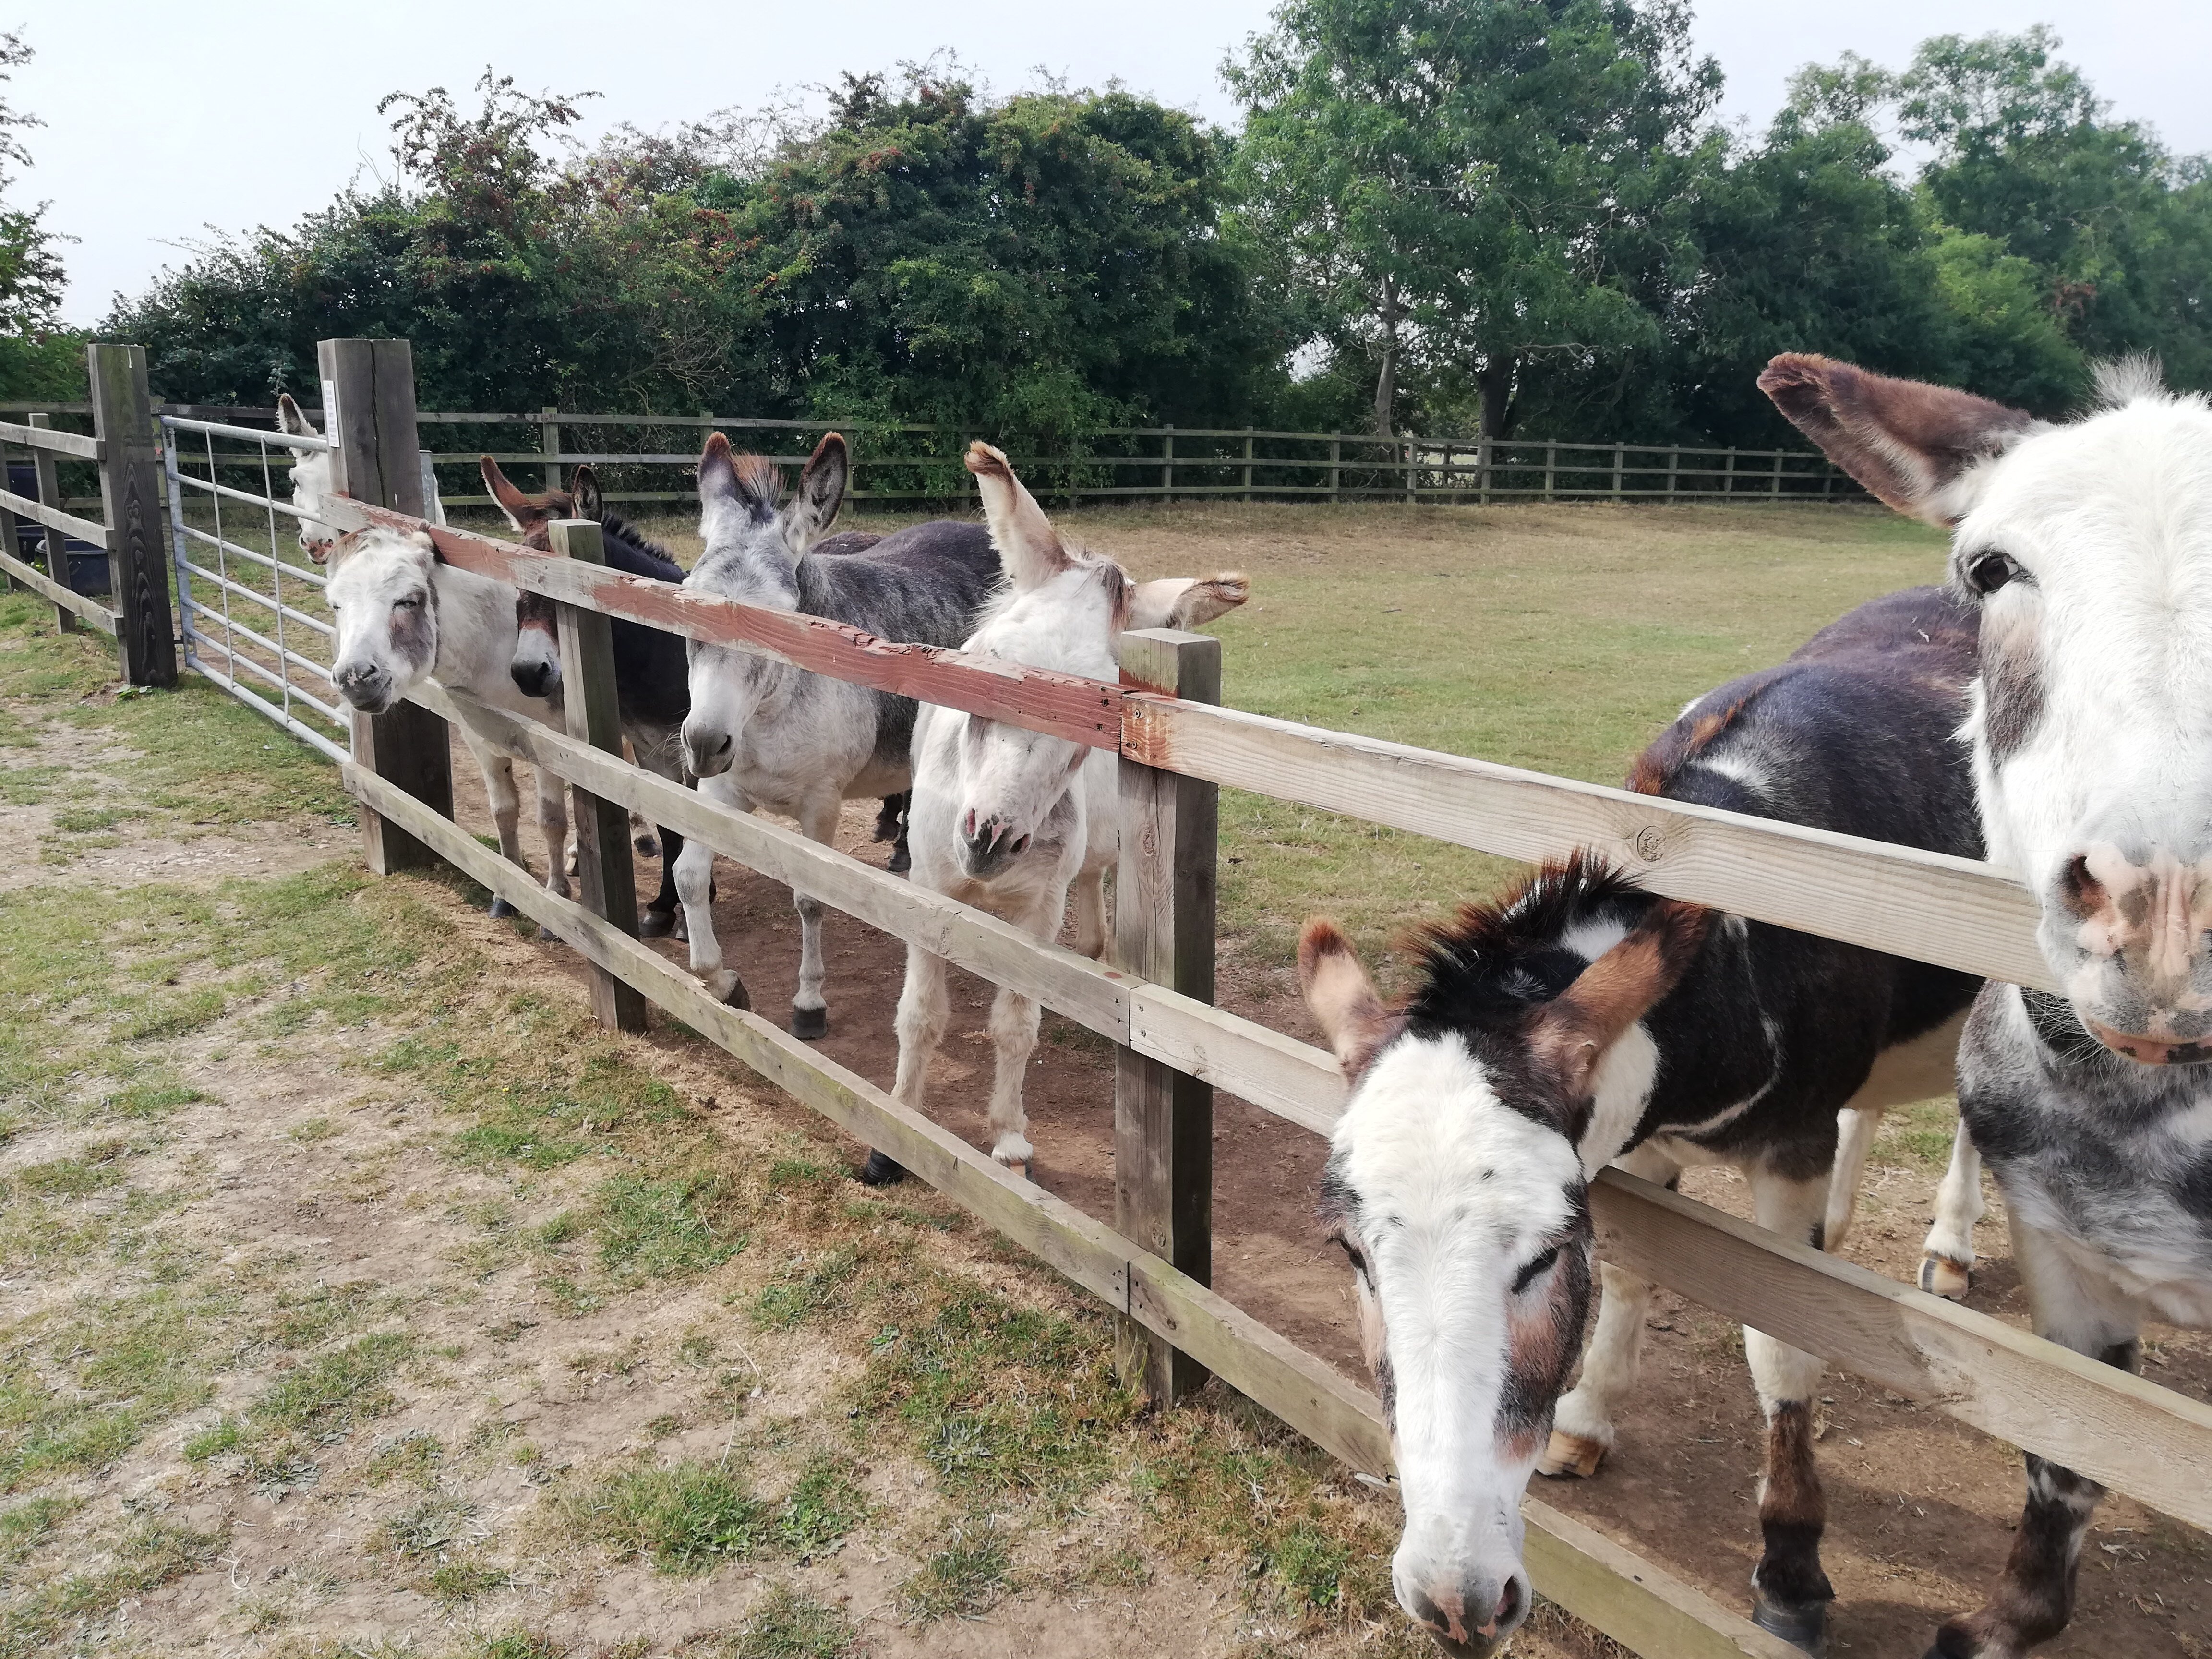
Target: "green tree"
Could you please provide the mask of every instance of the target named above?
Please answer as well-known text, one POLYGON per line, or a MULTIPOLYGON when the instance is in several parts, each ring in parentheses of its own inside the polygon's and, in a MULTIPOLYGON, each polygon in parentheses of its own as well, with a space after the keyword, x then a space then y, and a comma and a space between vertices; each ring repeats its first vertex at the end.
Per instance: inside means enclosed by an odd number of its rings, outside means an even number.
POLYGON ((1544 366, 1570 374, 1661 343, 1668 294, 1694 278, 1695 254, 1681 210, 1687 185, 1713 140, 1700 130, 1721 85, 1717 66, 1690 56, 1686 4, 1658 0, 1284 0, 1270 30, 1224 70, 1248 112, 1234 177, 1256 234, 1282 249, 1301 286, 1316 299, 1331 348, 1363 356, 1373 368, 1375 428, 1392 431, 1408 383, 1473 380, 1486 434, 1510 431, 1519 395, 1544 366))
MULTIPOLYGON (((83 368, 80 337, 61 327, 59 310, 65 287, 65 273, 59 250, 65 239, 46 226, 46 203, 27 208, 7 199, 18 179, 14 171, 33 164, 21 135, 44 122, 0 99, 0 397, 82 397, 83 368)), ((0 33, 0 88, 33 58, 33 50, 17 31, 0 33)))

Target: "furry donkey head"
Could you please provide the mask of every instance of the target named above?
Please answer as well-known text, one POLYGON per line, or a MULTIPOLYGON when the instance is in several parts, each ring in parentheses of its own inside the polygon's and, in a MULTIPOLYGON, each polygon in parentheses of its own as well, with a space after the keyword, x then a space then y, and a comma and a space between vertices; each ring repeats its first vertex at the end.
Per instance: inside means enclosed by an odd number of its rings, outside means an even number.
POLYGON ((1591 1230, 1580 1143, 1595 1116, 1650 1090, 1656 1049, 1638 1023, 1676 983, 1703 944, 1707 912, 1644 895, 1601 862, 1579 857, 1546 869, 1492 905, 1471 905, 1425 939, 1416 989, 1401 1007, 1385 1007, 1342 933, 1326 920, 1308 922, 1298 967, 1306 1000, 1338 1056, 1351 1089, 1322 1182, 1323 1213, 1352 1265, 1364 1345, 1388 1418, 1406 1515, 1392 1577, 1399 1604, 1454 1654, 1487 1655, 1508 1638, 1530 1610, 1519 1506, 1577 1353, 1589 1299, 1591 1230))
MULTIPOLYGON (((297 521, 299 545, 316 564, 325 563, 341 532, 319 517, 333 495, 330 451, 297 451, 289 471, 293 504, 301 515, 297 521)), ((289 393, 280 393, 277 407, 277 430, 294 436, 320 436, 289 393)))
POLYGON ((2041 902, 2040 945, 2079 1019, 2107 1048, 2146 1064, 2212 1060, 2212 409, 2202 397, 2167 394, 2148 364, 2124 364, 2102 372, 2096 406, 2073 422, 2052 425, 1961 392, 1881 377, 1817 356, 1778 356, 1759 380, 1778 406, 1843 467, 1893 507, 1952 530, 1951 583, 1981 611, 1979 678, 1963 736, 1972 743, 1978 799, 1990 857, 2018 871, 2041 902))
POLYGON ((343 701, 363 714, 380 714, 400 702, 418 680, 433 672, 438 656, 440 611, 435 571, 441 558, 428 535, 419 532, 405 535, 381 527, 337 536, 329 547, 326 592, 336 629, 333 677, 343 701))
MULTIPOLYGON (((1127 625, 1135 595, 1133 586, 1118 563, 1100 555, 1067 546, 1000 450, 979 441, 970 445, 964 464, 975 478, 994 544, 1000 555, 1007 584, 965 647, 971 652, 1095 678, 1115 678, 1114 639, 1127 625)), ((1038 827, 1066 794, 1070 780, 1091 752, 1087 746, 971 714, 963 716, 954 795, 960 864, 968 877, 986 880, 1028 848, 1038 827)))
MULTIPOLYGON (((787 504, 781 502, 782 479, 778 468, 764 456, 735 454, 724 434, 714 432, 706 442, 698 470, 705 550, 685 584, 749 603, 791 611, 800 608, 799 563, 836 521, 849 476, 849 453, 842 436, 834 432, 823 436, 803 469, 797 492, 787 504)), ((682 729, 687 763, 698 777, 717 775, 731 766, 737 740, 769 687, 784 672, 783 665, 753 653, 693 641, 689 642, 690 713, 682 729)))

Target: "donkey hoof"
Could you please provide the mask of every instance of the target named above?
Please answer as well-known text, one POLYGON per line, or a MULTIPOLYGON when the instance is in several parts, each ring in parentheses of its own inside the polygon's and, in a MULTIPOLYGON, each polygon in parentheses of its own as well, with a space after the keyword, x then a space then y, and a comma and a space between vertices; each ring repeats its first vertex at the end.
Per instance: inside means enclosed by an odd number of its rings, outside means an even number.
POLYGON ((639 936, 644 938, 659 938, 669 936, 675 927, 676 919, 672 913, 647 909, 640 916, 639 936))
POLYGON ((493 920, 506 920, 518 914, 514 907, 502 896, 495 895, 490 901, 488 911, 489 917, 493 920))
POLYGON ((1826 1601, 1793 1605, 1771 1601, 1754 1586, 1754 1599, 1752 1617, 1753 1624, 1817 1659, 1824 1659, 1827 1648, 1826 1601))
POLYGON ((732 970, 720 969, 704 976, 704 984, 716 1000, 739 1010, 750 1010, 751 1006, 749 994, 740 976, 732 970))
POLYGON ((1923 1291, 1954 1301, 1964 1301, 1972 1284, 1970 1267, 1941 1256, 1931 1254, 1923 1257, 1919 1273, 1919 1286, 1923 1291))
POLYGON ((910 852, 906 842, 902 841, 895 846, 887 863, 886 869, 890 873, 904 874, 910 871, 911 864, 910 852))
POLYGON ((1006 1158, 997 1160, 1004 1169, 1019 1179, 1028 1181, 1032 1179, 1030 1160, 1006 1158))
POLYGON ((908 1172, 904 1167, 878 1150, 872 1149, 866 1163, 855 1173, 855 1179, 874 1188, 898 1183, 906 1178, 908 1172))
POLYGON ((1598 1441, 1556 1430, 1552 1432, 1547 1449, 1538 1463, 1537 1473, 1550 1477, 1591 1478, 1596 1474, 1608 1448, 1598 1441))
POLYGON ((633 839, 634 849, 638 855, 650 859, 658 859, 660 855, 660 844, 657 837, 650 833, 641 833, 633 839))
POLYGON ((793 1006, 790 1028, 793 1036, 805 1040, 819 1039, 826 1035, 828 1025, 826 1006, 806 1008, 793 1006))

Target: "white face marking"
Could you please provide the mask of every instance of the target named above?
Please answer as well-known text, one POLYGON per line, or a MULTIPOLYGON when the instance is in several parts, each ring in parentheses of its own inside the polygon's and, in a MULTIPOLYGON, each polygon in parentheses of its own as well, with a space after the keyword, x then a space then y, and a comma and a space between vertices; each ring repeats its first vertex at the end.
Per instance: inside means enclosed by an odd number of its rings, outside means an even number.
POLYGON ((298 520, 298 538, 301 548, 320 562, 340 532, 317 515, 329 510, 325 504, 331 496, 331 459, 328 451, 299 452, 289 471, 292 502, 303 516, 298 520))
MULTIPOLYGON (((1527 1267, 1564 1238, 1577 1251, 1583 1163, 1565 1136, 1502 1103, 1484 1070, 1456 1038, 1405 1037, 1388 1047, 1363 1077, 1334 1132, 1333 1171, 1357 1197, 1357 1213, 1346 1221, 1366 1265, 1360 1281, 1364 1322, 1374 1324, 1386 1350, 1406 1527, 1393 1568, 1401 1603, 1419 1617, 1418 1597, 1437 1601, 1439 1586, 1477 1585, 1492 1601, 1520 1571, 1520 1501, 1544 1440, 1540 1431, 1527 1433, 1519 1449, 1502 1444, 1499 1430, 1516 1298, 1511 1287, 1527 1267)), ((1538 1272, 1522 1297, 1539 1299, 1550 1291, 1556 1265, 1538 1272)))
POLYGON ((2041 713, 2008 754, 1992 750, 1986 688, 1979 685, 1963 733, 1974 742, 1978 799, 1990 858, 2016 870, 2043 901, 2042 947, 2081 1013, 2124 1032, 2191 1036, 2212 1025, 2212 967, 2206 963, 2202 922, 2212 921, 2212 411, 2200 399, 2152 398, 2029 436, 1972 473, 1973 503, 1956 531, 1959 568, 2001 551, 2024 574, 1989 592, 1981 607, 1984 636, 2033 663, 2041 713), (2112 910, 2087 919, 2064 901, 2068 869, 2084 858, 2113 896, 2112 910))
POLYGON ((430 550, 414 540, 381 529, 366 532, 351 549, 340 554, 331 568, 325 592, 333 611, 336 635, 333 674, 342 697, 362 712, 379 713, 392 706, 434 667, 438 647, 438 608, 433 589, 436 563, 430 550))

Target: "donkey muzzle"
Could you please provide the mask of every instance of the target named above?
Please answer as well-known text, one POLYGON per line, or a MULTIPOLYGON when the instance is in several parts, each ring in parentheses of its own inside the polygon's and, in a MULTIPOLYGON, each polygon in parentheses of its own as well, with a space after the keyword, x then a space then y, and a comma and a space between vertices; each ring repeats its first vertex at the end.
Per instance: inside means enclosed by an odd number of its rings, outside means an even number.
POLYGON ((392 678, 388 672, 374 665, 338 668, 333 680, 343 700, 356 711, 373 715, 386 712, 394 701, 392 678))
POLYGON ((687 720, 680 730, 687 766, 694 776, 702 778, 718 775, 728 770, 734 759, 734 736, 726 731, 687 720))
POLYGON ((961 820, 959 851, 962 868, 971 879, 988 879, 1028 848, 1032 837, 1026 832, 1017 833, 1011 823, 995 817, 980 817, 972 808, 961 820))
POLYGON ((1493 1577, 1477 1573, 1452 1588, 1399 1585, 1399 1597, 1402 1608, 1434 1638, 1439 1647, 1456 1659, 1485 1659, 1498 1652, 1526 1618, 1532 1601, 1525 1574, 1516 1571, 1500 1583, 1493 1577))
POLYGON ((2070 955, 2063 971, 2063 988, 2083 1025, 2106 1048, 2145 1065, 2192 1064, 2212 1057, 2212 857, 2185 860, 2161 848, 2103 841, 2090 844, 2067 863, 2046 899, 2045 943, 2057 966, 2070 955))
POLYGON ((545 661, 517 661, 511 665, 511 676, 519 690, 525 696, 539 699, 549 699, 560 690, 560 672, 557 664, 545 661))

